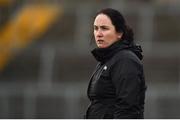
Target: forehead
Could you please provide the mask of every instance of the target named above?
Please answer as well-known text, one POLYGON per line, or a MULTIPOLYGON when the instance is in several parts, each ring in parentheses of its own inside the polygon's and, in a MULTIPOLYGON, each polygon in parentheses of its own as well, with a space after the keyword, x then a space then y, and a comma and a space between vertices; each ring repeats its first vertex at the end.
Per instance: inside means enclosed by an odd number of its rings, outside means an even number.
POLYGON ((112 25, 111 19, 106 15, 104 14, 101 14, 97 15, 94 21, 94 25, 112 25))

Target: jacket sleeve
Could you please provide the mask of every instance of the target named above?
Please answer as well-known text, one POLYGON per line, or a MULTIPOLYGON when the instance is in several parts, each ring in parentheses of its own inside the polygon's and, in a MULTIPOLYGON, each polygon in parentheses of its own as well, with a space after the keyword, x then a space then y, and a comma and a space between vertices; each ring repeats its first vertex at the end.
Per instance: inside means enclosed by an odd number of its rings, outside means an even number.
POLYGON ((121 118, 125 119, 126 118, 130 119, 135 118, 136 112, 137 112, 136 108, 138 103, 138 96, 140 89, 140 83, 141 65, 136 60, 127 58, 125 58, 118 61, 113 65, 111 73, 112 79, 112 81, 115 87, 116 93, 115 109, 114 114, 114 118, 120 119, 121 118))

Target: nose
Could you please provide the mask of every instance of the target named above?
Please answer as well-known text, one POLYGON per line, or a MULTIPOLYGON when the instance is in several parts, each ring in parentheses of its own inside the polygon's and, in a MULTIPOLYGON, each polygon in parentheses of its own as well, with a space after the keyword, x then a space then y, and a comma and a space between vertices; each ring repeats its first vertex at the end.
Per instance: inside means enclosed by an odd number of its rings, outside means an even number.
POLYGON ((96 33, 97 38, 98 37, 102 37, 103 35, 102 31, 101 30, 97 30, 96 33))

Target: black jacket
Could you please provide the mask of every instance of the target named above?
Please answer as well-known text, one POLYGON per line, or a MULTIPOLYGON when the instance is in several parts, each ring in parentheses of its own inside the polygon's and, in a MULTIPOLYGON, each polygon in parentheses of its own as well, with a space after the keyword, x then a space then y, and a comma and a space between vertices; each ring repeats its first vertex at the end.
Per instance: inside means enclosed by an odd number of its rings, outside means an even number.
POLYGON ((130 45, 123 41, 119 41, 107 48, 97 48, 92 51, 92 53, 98 62, 99 62, 90 80, 87 93, 89 98, 91 102, 87 110, 86 114, 86 118, 91 119, 95 118, 99 119, 104 118, 118 119, 123 118, 143 118, 144 110, 144 106, 145 92, 146 88, 143 70, 143 66, 141 62, 142 56, 140 47, 133 44, 130 45))

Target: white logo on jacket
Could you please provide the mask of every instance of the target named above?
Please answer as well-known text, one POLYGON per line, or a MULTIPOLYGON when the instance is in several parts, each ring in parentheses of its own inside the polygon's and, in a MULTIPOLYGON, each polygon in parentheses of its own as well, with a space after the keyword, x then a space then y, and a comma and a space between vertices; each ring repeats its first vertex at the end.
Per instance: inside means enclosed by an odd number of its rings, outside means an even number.
POLYGON ((107 70, 107 66, 105 65, 103 69, 103 70, 107 70))

